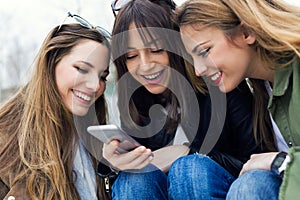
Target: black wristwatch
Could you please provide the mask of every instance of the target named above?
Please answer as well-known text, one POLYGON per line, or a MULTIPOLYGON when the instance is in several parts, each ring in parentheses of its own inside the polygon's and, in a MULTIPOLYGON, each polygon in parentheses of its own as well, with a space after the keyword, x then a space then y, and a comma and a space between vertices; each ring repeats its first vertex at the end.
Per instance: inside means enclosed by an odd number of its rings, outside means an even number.
POLYGON ((287 165, 290 161, 290 156, 285 152, 279 152, 274 159, 271 165, 271 167, 270 171, 277 175, 282 177, 287 165))

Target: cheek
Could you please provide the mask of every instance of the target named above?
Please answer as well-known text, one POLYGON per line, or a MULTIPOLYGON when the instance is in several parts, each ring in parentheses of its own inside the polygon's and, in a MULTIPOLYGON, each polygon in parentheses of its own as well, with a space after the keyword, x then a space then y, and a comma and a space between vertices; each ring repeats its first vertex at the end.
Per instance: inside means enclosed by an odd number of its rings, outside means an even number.
POLYGON ((207 65, 215 68, 219 68, 217 69, 224 72, 232 73, 230 72, 235 71, 238 69, 236 68, 239 64, 238 63, 239 61, 238 56, 231 55, 230 53, 228 54, 225 52, 220 52, 222 53, 215 54, 210 56, 208 60, 206 62, 207 65))
POLYGON ((136 67, 136 62, 130 60, 129 62, 128 59, 125 63, 128 71, 129 71, 131 74, 132 70, 133 72, 136 67))
POLYGON ((130 73, 130 74, 134 79, 138 80, 138 72, 140 68, 137 66, 133 66, 132 63, 130 64, 128 64, 127 67, 128 72, 126 73, 130 73))
POLYGON ((64 92, 65 88, 62 86, 64 86, 64 82, 59 75, 57 77, 56 75, 56 80, 55 80, 58 91, 62 97, 64 96, 64 92))
POLYGON ((169 62, 169 58, 167 53, 166 52, 163 54, 162 55, 158 60, 160 60, 160 62, 164 65, 169 66, 170 65, 169 62))
POLYGON ((56 76, 55 77, 55 81, 58 89, 61 94, 65 93, 75 85, 76 85, 76 80, 78 80, 77 74, 72 71, 68 70, 66 70, 60 66, 58 69, 58 66, 55 72, 56 76))

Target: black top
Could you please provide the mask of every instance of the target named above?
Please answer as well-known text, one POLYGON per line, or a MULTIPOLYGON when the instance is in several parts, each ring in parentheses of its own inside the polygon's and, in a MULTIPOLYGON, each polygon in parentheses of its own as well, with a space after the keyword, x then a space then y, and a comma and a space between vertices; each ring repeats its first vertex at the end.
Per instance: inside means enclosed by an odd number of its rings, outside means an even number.
MULTIPOLYGON (((194 153, 198 153, 203 144, 204 139, 207 134, 211 134, 206 139, 209 143, 213 143, 213 149, 206 152, 200 152, 210 156, 235 176, 238 176, 240 170, 243 164, 249 159, 251 154, 261 152, 260 148, 255 142, 253 132, 253 118, 252 111, 253 97, 246 83, 247 82, 242 82, 236 89, 226 94, 226 100, 218 103, 224 103, 225 110, 221 111, 219 109, 213 108, 211 98, 209 94, 196 93, 200 111, 200 118, 196 136, 189 136, 189 133, 193 132, 190 127, 190 123, 186 121, 182 121, 181 124, 183 129, 188 136, 188 138, 193 138, 190 147, 190 154, 194 153)), ((168 145, 173 140, 175 133, 166 133, 165 129, 160 130, 157 134, 153 135, 152 127, 148 129, 143 129, 143 138, 133 137, 140 143, 153 151, 168 145), (145 138, 147 134, 152 137, 145 138)), ((135 103, 137 108, 145 117, 142 125, 150 124, 148 111, 152 104, 160 104, 165 107, 166 102, 159 99, 165 99, 158 95, 153 95, 149 99, 149 95, 144 95, 146 91, 137 93, 138 96, 132 96, 139 101, 135 101, 135 103)), ((156 122, 160 127, 162 118, 153 118, 151 123, 155 126, 156 122)), ((128 133, 130 134, 130 129, 122 123, 122 128, 128 133)), ((215 90, 219 90, 218 87, 212 87, 209 92, 211 93, 215 90)))

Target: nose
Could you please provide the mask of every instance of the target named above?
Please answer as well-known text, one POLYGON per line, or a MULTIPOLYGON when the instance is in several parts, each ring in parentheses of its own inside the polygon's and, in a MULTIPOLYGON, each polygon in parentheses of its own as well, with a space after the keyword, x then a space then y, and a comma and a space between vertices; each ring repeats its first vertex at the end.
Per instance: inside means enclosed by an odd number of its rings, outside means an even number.
POLYGON ((143 66, 147 66, 151 61, 151 56, 146 49, 143 49, 140 53, 140 65, 143 66))

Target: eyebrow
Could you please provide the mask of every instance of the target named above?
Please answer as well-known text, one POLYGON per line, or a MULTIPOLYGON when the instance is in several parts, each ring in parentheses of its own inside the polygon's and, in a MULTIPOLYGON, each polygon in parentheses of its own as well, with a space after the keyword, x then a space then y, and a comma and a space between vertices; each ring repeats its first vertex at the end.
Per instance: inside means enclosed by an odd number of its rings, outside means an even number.
POLYGON ((88 66, 92 68, 94 68, 94 67, 91 63, 84 61, 78 61, 82 63, 83 63, 88 66))
POLYGON ((205 44, 209 42, 209 39, 208 41, 202 42, 198 44, 193 48, 192 53, 195 53, 200 46, 205 44))
POLYGON ((133 50, 137 48, 131 47, 127 47, 128 50, 133 50))

